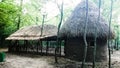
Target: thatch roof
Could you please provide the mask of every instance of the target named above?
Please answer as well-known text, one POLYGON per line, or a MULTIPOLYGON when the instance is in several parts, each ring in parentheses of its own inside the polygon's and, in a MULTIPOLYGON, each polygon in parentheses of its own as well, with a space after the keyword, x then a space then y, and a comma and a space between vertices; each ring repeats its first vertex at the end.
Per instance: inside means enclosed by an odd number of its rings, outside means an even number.
MULTIPOLYGON (((85 3, 86 5, 85 1, 80 2, 78 5, 77 5, 72 13, 65 23, 63 24, 60 30, 60 37, 67 37, 65 36, 70 37, 80 37, 81 35, 81 38, 84 34, 85 28, 86 12, 86 7, 85 3)), ((86 32, 87 37, 94 37, 95 35, 95 34, 97 31, 97 38, 107 38, 109 35, 109 29, 108 22, 104 19, 102 15, 100 15, 100 20, 98 23, 99 9, 94 3, 89 1, 88 4, 88 10, 89 8, 88 12, 88 16, 87 29, 87 34, 86 32), (96 30, 96 31, 95 33, 95 28, 96 30)), ((114 35, 112 30, 110 28, 110 37, 114 37, 112 36, 114 35)))
POLYGON ((48 37, 56 36, 57 34, 57 27, 53 25, 44 25, 43 29, 43 33, 41 37, 41 30, 42 26, 41 25, 39 26, 32 26, 24 27, 18 30, 14 33, 12 34, 7 38, 5 39, 8 40, 35 40, 42 39, 48 37))

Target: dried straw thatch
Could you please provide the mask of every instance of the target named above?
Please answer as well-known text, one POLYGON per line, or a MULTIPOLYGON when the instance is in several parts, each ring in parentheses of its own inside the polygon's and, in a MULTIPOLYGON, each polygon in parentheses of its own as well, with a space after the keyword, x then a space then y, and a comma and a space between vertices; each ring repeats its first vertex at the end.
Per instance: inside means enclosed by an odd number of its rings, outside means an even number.
MULTIPOLYGON (((74 10, 71 15, 67 20, 62 26, 60 30, 60 36, 63 37, 67 37, 65 36, 70 37, 82 37, 84 35, 85 29, 86 13, 86 3, 87 2, 84 1, 80 2, 74 10)), ((104 19, 102 15, 100 15, 100 20, 98 23, 99 9, 94 3, 89 1, 88 4, 88 15, 87 30, 87 37, 94 37, 95 35, 95 33, 97 33, 97 38, 107 38, 109 35, 109 29, 108 22, 104 19), (96 28, 96 32, 95 31, 96 28)), ((114 34, 112 30, 110 28, 110 37, 113 38, 114 36, 114 34)))
POLYGON ((19 30, 12 34, 7 38, 5 39, 8 40, 35 40, 42 39, 48 37, 56 36, 57 34, 57 27, 52 25, 44 25, 43 29, 43 33, 41 37, 41 30, 42 26, 41 25, 39 26, 30 26, 19 29, 19 30))

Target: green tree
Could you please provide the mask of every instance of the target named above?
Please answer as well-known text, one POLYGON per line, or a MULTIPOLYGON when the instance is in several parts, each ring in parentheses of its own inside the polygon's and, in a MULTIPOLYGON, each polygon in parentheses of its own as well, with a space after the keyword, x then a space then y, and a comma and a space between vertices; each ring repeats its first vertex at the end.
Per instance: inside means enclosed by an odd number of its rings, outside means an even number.
POLYGON ((16 27, 15 28, 15 23, 18 10, 17 5, 16 7, 13 3, 9 2, 9 3, 5 1, 1 1, 3 2, 0 2, 0 42, 3 42, 4 38, 4 36, 7 36, 15 31, 16 27))

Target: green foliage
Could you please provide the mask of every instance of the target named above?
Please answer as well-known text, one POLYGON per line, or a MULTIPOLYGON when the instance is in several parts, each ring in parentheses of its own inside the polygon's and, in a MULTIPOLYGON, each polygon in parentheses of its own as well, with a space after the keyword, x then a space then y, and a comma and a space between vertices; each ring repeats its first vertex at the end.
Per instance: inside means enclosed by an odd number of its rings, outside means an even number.
POLYGON ((15 31, 15 20, 17 15, 18 9, 15 5, 11 3, 1 2, 0 3, 0 34, 2 35, 7 34, 11 34, 9 33, 13 32, 14 29, 15 31))
MULTIPOLYGON (((13 4, 12 0, 2 0, 2 2, 0 2, 0 45, 4 45, 4 46, 8 45, 6 43, 8 42, 5 42, 5 38, 16 30, 16 20, 18 12, 18 8, 19 9, 16 5, 13 4)), ((3 46, 0 46, 1 47, 3 46)))

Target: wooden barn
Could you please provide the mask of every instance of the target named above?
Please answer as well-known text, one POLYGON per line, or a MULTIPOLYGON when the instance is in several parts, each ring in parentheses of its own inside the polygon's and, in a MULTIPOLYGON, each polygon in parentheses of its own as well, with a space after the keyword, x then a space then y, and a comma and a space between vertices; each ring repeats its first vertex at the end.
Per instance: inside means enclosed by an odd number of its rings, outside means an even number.
POLYGON ((98 21, 99 12, 99 8, 92 2, 89 1, 88 4, 89 8, 88 6, 88 21, 86 22, 86 5, 85 1, 83 1, 79 3, 75 8, 72 13, 67 20, 62 26, 60 30, 60 37, 66 39, 65 52, 65 56, 68 58, 75 60, 82 61, 83 59, 85 45, 83 37, 85 32, 85 23, 88 23, 86 25, 87 27, 86 36, 88 47, 87 56, 86 61, 88 61, 92 62, 93 60, 93 54, 94 46, 94 42, 96 43, 97 47, 96 48, 96 61, 106 61, 107 59, 107 40, 109 40, 113 38, 114 36, 114 32, 110 29, 109 31, 109 27, 108 23, 100 13, 100 20, 98 21), (96 42, 93 40, 95 39, 95 35, 97 35, 96 38, 97 39, 96 42), (110 38, 107 37, 111 36, 110 37, 110 38))
POLYGON ((21 52, 19 51, 27 52, 31 52, 44 53, 44 50, 46 54, 47 54, 49 47, 50 41, 55 42, 56 42, 57 32, 57 27, 53 25, 47 25, 45 24, 42 28, 42 25, 37 25, 24 27, 18 30, 14 33, 10 35, 10 36, 6 38, 6 40, 10 40, 11 44, 9 46, 9 52, 21 52))

